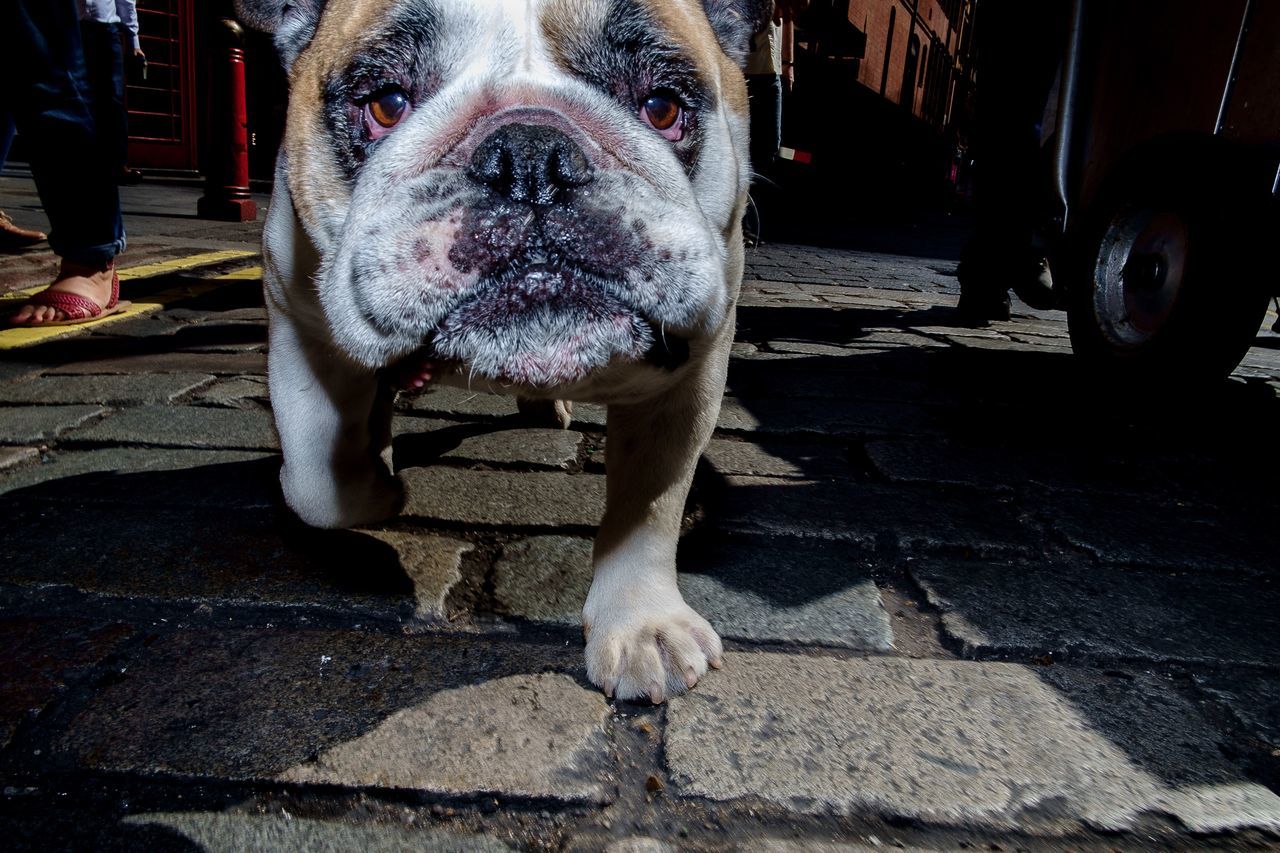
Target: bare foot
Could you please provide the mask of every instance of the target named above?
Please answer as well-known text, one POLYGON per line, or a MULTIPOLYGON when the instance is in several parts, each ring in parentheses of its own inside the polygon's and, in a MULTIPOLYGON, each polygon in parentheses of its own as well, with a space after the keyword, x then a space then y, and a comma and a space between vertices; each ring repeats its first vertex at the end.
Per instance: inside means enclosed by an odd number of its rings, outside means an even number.
MULTIPOLYGON (((100 307, 105 307, 111 298, 115 262, 110 262, 104 267, 87 266, 63 260, 57 277, 47 290, 72 294, 88 299, 100 307)), ((27 303, 9 318, 10 323, 17 325, 38 325, 67 320, 67 313, 52 306, 27 303)))

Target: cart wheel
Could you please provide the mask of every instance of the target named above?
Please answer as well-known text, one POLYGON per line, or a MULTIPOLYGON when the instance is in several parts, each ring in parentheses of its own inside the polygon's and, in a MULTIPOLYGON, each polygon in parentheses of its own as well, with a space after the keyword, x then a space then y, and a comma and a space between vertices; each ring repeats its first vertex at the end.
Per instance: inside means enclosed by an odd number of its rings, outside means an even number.
MULTIPOLYGON (((1074 282, 1068 293, 1068 324, 1074 351, 1094 365, 1122 378, 1173 381, 1222 379, 1234 369, 1251 345, 1266 313, 1268 295, 1249 259, 1257 250, 1247 216, 1234 213, 1241 207, 1207 193, 1173 192, 1144 181, 1115 191, 1085 232, 1074 282)), ((1178 180, 1165 172, 1164 183, 1178 180)))

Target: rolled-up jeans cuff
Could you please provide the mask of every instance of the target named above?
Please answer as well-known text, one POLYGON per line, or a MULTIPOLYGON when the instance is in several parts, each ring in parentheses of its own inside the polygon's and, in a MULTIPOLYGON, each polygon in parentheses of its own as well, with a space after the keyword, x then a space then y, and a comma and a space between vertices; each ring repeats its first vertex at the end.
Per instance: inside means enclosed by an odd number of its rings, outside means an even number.
POLYGON ((50 247, 58 256, 73 263, 100 268, 105 266, 125 250, 127 240, 122 233, 119 239, 110 243, 85 247, 62 247, 51 241, 50 247))

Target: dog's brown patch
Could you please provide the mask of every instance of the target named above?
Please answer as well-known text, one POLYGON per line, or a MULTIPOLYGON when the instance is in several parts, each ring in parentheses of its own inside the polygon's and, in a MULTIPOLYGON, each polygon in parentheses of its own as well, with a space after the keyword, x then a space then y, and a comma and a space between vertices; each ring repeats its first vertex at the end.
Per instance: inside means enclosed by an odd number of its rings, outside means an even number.
POLYGON ((293 64, 290 82, 290 103, 285 135, 284 151, 292 164, 306 164, 304 168, 292 167, 289 171, 289 188, 300 219, 303 223, 315 222, 320 216, 318 207, 322 202, 330 205, 350 195, 329 145, 329 137, 323 119, 325 82, 329 75, 349 62, 362 34, 373 28, 399 0, 330 0, 312 41, 293 64))

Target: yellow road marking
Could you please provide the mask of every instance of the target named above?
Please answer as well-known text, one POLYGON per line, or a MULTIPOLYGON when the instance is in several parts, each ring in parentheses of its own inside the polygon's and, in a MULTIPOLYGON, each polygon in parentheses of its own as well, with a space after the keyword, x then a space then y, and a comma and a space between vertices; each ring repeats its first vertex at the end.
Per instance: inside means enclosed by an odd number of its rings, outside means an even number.
MULTIPOLYGON (((120 270, 120 276, 122 280, 145 278, 223 262, 257 256, 259 252, 255 250, 222 250, 134 266, 120 270)), ((231 278, 235 274, 228 274, 218 278, 231 278)))
MULTIPOLYGON (((245 281, 260 281, 262 274, 262 267, 255 266, 222 274, 198 283, 187 284, 154 294, 145 301, 135 302, 127 309, 101 319, 78 325, 47 327, 19 327, 0 330, 0 350, 18 349, 74 333, 155 312, 173 302, 192 298, 213 290, 219 283, 245 281)), ((120 271, 121 280, 149 277, 246 257, 256 256, 257 252, 227 251, 191 256, 187 258, 144 265, 120 271)), ((22 298, 0 299, 0 316, 4 313, 5 303, 21 304, 22 298)), ((31 293, 38 292, 44 288, 35 288, 31 293)))
MULTIPOLYGON (((119 269, 120 281, 148 278, 244 258, 257 256, 258 252, 246 250, 224 250, 193 255, 165 261, 155 262, 119 269)), ((28 297, 44 290, 47 285, 41 285, 35 287, 12 291, 4 297, 0 297, 0 303, 7 302, 13 297, 28 297)))

